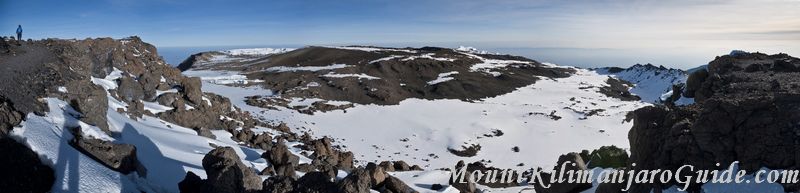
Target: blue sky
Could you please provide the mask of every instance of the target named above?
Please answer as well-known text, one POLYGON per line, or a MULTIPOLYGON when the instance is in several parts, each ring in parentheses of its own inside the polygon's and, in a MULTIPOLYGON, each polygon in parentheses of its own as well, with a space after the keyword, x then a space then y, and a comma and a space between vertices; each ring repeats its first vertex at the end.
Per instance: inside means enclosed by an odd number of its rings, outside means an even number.
POLYGON ((67 38, 140 36, 146 41, 161 47, 209 46, 332 45, 364 44, 390 46, 437 46, 450 47, 468 45, 488 50, 522 55, 545 61, 578 66, 626 66, 638 63, 650 63, 685 68, 703 64, 733 49, 800 55, 800 0, 745 1, 741 0, 714 1, 660 1, 656 0, 594 1, 502 1, 443 0, 439 1, 329 0, 297 1, 243 1, 115 0, 54 1, 24 0, 0 0, 0 24, 11 36, 17 24, 23 24, 26 37, 36 39, 50 37, 67 38))

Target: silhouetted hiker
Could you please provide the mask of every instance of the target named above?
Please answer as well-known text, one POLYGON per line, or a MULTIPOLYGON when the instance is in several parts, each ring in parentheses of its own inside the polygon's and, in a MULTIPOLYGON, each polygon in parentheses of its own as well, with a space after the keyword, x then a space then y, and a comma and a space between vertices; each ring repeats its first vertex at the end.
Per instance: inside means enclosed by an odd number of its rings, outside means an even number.
POLYGON ((18 27, 16 31, 17 36, 17 40, 20 41, 22 40, 22 33, 23 31, 21 25, 18 25, 18 27))

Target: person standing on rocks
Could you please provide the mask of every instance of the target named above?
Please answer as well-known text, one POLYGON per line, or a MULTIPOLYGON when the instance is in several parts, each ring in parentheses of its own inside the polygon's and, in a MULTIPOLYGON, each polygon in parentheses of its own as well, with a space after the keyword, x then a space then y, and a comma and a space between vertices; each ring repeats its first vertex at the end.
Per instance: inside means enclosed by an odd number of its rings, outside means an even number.
POLYGON ((17 36, 17 40, 20 41, 22 40, 22 33, 23 31, 21 25, 18 25, 18 27, 16 31, 17 36))

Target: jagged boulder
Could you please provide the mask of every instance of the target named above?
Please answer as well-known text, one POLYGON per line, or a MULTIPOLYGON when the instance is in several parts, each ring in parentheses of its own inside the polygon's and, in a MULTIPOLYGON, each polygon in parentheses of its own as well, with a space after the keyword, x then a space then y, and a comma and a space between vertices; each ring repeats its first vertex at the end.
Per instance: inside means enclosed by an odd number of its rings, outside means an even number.
POLYGON ((391 161, 383 161, 381 162, 380 162, 378 166, 382 168, 384 170, 388 172, 394 172, 395 170, 395 168, 391 161))
POLYGON ((125 144, 119 144, 99 139, 95 139, 87 136, 82 136, 80 128, 75 128, 72 133, 76 136, 70 141, 70 145, 108 167, 123 174, 128 174, 135 171, 141 176, 146 176, 146 169, 139 162, 137 158, 136 149, 135 145, 125 144))
POLYGON ((417 193, 419 192, 415 190, 397 178, 392 176, 388 176, 385 181, 384 184, 384 192, 401 193, 417 193))
POLYGON ((181 95, 178 93, 166 93, 159 95, 156 99, 156 101, 161 105, 171 107, 178 110, 179 111, 185 110, 185 102, 181 95))
POLYGON ((370 178, 370 183, 373 187, 382 185, 387 176, 386 172, 384 171, 382 167, 379 167, 374 163, 371 162, 367 164, 366 169, 368 171, 370 178))
POLYGON ((686 81, 686 86, 684 90, 683 91, 683 96, 688 98, 692 98, 695 97, 695 92, 699 90, 702 84, 708 76, 709 75, 707 70, 705 69, 700 69, 695 71, 690 74, 686 81))
POLYGON ((13 127, 17 125, 21 122, 23 118, 21 113, 20 113, 14 109, 12 104, 5 99, 0 96, 0 138, 6 136, 11 131, 13 127))
POLYGON ((270 162, 271 166, 276 173, 277 176, 285 176, 294 178, 296 176, 295 169, 298 165, 299 161, 299 157, 288 150, 288 148, 283 140, 279 139, 276 145, 268 151, 261 155, 262 158, 264 158, 270 162))
POLYGON ((144 89, 140 83, 135 80, 131 77, 124 74, 121 78, 117 79, 117 96, 125 102, 132 102, 137 101, 143 99, 144 93, 144 89))
POLYGON ((397 171, 410 171, 411 169, 411 167, 405 162, 401 160, 399 160, 394 162, 394 170, 397 171))
POLYGON ((185 95, 187 100, 192 103, 196 105, 200 105, 204 103, 203 98, 202 100, 203 94, 201 88, 202 84, 201 79, 197 77, 186 77, 181 80, 181 83, 182 91, 185 95))
POLYGON ((261 178, 256 175, 253 170, 242 163, 239 157, 231 147, 217 147, 206 155, 203 159, 202 163, 208 177, 204 186, 204 192, 254 192, 262 189, 261 178))
POLYGON ((86 80, 74 80, 76 81, 71 81, 66 84, 67 93, 66 94, 66 99, 75 110, 81 113, 80 120, 98 127, 108 134, 110 134, 107 118, 108 101, 107 94, 103 87, 94 84, 86 80))
POLYGON ((157 96, 157 88, 161 82, 161 75, 156 72, 149 71, 145 71, 140 77, 139 75, 138 81, 141 85, 143 89, 143 100, 148 101, 155 101, 155 100, 157 96))
POLYGON ((369 191, 373 184, 371 184, 371 178, 369 172, 365 169, 360 168, 352 171, 348 176, 341 180, 338 184, 339 189, 344 193, 354 193, 369 192, 369 191))

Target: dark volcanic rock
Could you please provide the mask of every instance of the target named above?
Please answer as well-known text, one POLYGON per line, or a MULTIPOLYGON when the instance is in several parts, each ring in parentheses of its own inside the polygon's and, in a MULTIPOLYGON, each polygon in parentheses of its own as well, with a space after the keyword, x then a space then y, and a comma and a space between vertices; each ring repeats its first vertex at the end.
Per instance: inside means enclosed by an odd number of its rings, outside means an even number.
POLYGON ((17 125, 21 122, 23 118, 21 113, 20 113, 14 109, 12 104, 5 99, 0 96, 0 138, 6 137, 13 127, 17 125))
POLYGON ((353 193, 368 192, 373 185, 371 182, 371 178, 369 172, 365 169, 354 169, 348 176, 341 180, 338 184, 339 189, 344 193, 353 193))
POLYGON ((157 87, 161 84, 160 74, 156 74, 156 72, 145 71, 138 79, 138 81, 142 86, 143 91, 142 92, 143 96, 143 100, 148 101, 154 101, 156 98, 157 91, 157 87))
POLYGON ((388 176, 385 181, 384 183, 384 187, 386 191, 386 192, 399 193, 418 193, 418 191, 416 191, 400 180, 395 177, 391 176, 388 176))
POLYGON ((182 79, 181 84, 183 91, 186 95, 187 100, 192 103, 196 105, 200 105, 204 102, 202 99, 203 94, 201 90, 201 79, 197 77, 187 77, 182 79))
POLYGON ((609 86, 600 87, 600 93, 613 98, 617 98, 624 101, 636 101, 642 99, 638 96, 634 95, 629 92, 629 89, 634 86, 632 83, 621 80, 614 78, 607 78, 606 82, 609 86))
POLYGON ((261 178, 256 175, 253 170, 242 163, 239 158, 231 147, 218 147, 207 154, 203 159, 203 168, 206 170, 208 178, 205 185, 204 192, 251 192, 263 189, 262 188, 261 178))
POLYGON ((411 170, 411 167, 405 162, 401 160, 397 161, 395 161, 394 164, 395 171, 407 171, 411 170))
POLYGON ((394 172, 395 170, 395 168, 391 161, 382 161, 378 166, 382 168, 386 171, 389 172, 394 172))
MULTIPOLYGON (((734 161, 739 161, 739 168, 748 171, 755 171, 763 167, 774 169, 796 169, 800 160, 794 153, 800 150, 796 143, 800 138, 797 134, 800 117, 800 72, 797 68, 800 64, 800 60, 785 54, 769 55, 757 53, 740 53, 718 57, 709 63, 707 76, 702 70, 694 73, 687 84, 684 95, 694 97, 696 104, 669 108, 661 106, 647 107, 633 111, 634 124, 628 135, 631 146, 630 163, 637 163, 632 170, 659 169, 674 170, 685 164, 693 165, 698 169, 722 169, 734 161)), ((666 184, 635 184, 630 192, 645 192, 666 187, 673 183, 666 184)), ((692 190, 699 191, 700 184, 695 184, 692 190)))
POLYGON ((77 80, 67 83, 66 88, 68 92, 66 97, 70 104, 74 109, 82 114, 80 120, 98 127, 108 134, 110 134, 107 118, 108 100, 106 91, 100 86, 94 84, 86 80, 77 80))
POLYGON ((295 187, 295 191, 303 193, 323 193, 338 192, 340 191, 335 183, 330 180, 327 175, 320 172, 311 172, 306 174, 297 180, 297 184, 295 187))
POLYGON ((195 130, 197 133, 197 135, 202 136, 213 139, 216 139, 216 137, 211 131, 206 128, 200 128, 195 130))
POLYGON ((288 193, 292 192, 295 188, 295 182, 294 178, 283 176, 274 176, 269 178, 263 182, 263 192, 268 193, 288 193))
MULTIPOLYGON (((232 109, 230 101, 226 98, 220 96, 207 93, 207 97, 211 103, 211 106, 207 105, 205 101, 200 105, 191 110, 179 108, 164 112, 158 114, 158 117, 167 121, 189 128, 207 128, 213 130, 222 130, 222 129, 230 131, 240 127, 248 129, 257 124, 256 120, 252 119, 249 115, 230 110, 232 109), (219 117, 229 117, 224 119, 219 117)), ((183 101, 179 99, 175 99, 173 106, 178 106, 183 101)), ((162 99, 167 103, 169 99, 162 99)))
POLYGON ((447 150, 451 153, 457 156, 464 157, 471 157, 477 155, 481 148, 481 146, 477 144, 474 144, 470 146, 462 146, 463 149, 461 150, 448 148, 447 150))
POLYGON ((119 79, 117 81, 118 86, 117 91, 117 96, 126 102, 130 102, 137 101, 143 99, 144 95, 144 89, 141 84, 129 76, 124 75, 119 79))
POLYGON ((685 97, 692 98, 695 96, 695 92, 700 89, 700 88, 702 84, 708 76, 708 71, 705 69, 699 69, 699 70, 692 72, 689 76, 686 81, 686 86, 684 90, 683 95, 685 97))
POLYGON ((277 144, 270 150, 261 155, 262 158, 264 158, 270 162, 271 166, 276 173, 277 176, 285 176, 294 178, 296 176, 295 169, 298 165, 299 161, 299 157, 290 152, 285 144, 283 140, 278 140, 277 144))
POLYGON ((195 63, 206 61, 212 57, 211 53, 207 52, 203 52, 203 53, 194 54, 190 56, 179 64, 177 67, 179 70, 184 71, 188 70, 188 69, 192 68, 195 63))
POLYGON ((128 174, 135 171, 141 176, 146 176, 146 170, 138 161, 135 146, 128 144, 118 144, 98 139, 82 136, 79 128, 75 128, 72 133, 76 136, 70 141, 70 145, 71 145, 82 152, 108 167, 123 174, 128 174))
POLYGON ((378 167, 375 163, 369 162, 371 163, 368 163, 365 169, 369 172, 370 179, 370 183, 373 187, 378 186, 382 184, 386 178, 387 174, 382 167, 378 167))

